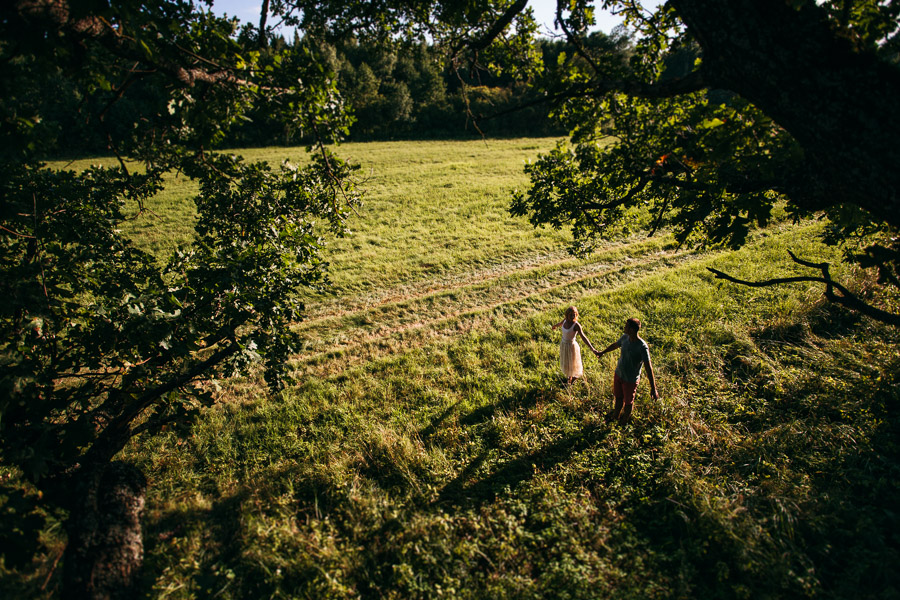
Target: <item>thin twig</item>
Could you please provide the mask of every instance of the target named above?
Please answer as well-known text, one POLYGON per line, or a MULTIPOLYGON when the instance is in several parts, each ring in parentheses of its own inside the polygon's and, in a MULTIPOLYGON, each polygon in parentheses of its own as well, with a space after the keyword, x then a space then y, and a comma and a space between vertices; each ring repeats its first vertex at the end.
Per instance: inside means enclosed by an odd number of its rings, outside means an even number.
POLYGON ((671 196, 667 194, 661 207, 658 215, 651 230, 649 235, 651 236, 655 235, 662 223, 663 218, 667 211, 671 196))
POLYGON ((63 556, 65 551, 65 546, 57 555, 40 589, 43 591, 45 590, 59 562, 63 556))
POLYGON ((43 291, 48 304, 48 311, 52 312, 49 296, 46 284, 46 277, 42 260, 43 246, 41 238, 37 236, 38 228, 36 201, 36 194, 33 192, 33 214, 34 230, 35 234, 34 239, 36 240, 38 253, 36 257, 41 270, 41 279, 43 291))
POLYGON ((620 206, 628 202, 633 199, 635 195, 644 189, 650 180, 647 176, 642 176, 638 183, 637 183, 630 189, 628 193, 614 200, 601 204, 597 203, 587 202, 584 204, 585 208, 597 210, 612 209, 620 206))
POLYGON ((1 225, 0 224, 0 229, 1 229, 17 237, 28 239, 36 239, 35 236, 24 234, 18 233, 1 225))
MULTIPOLYGON (((335 186, 336 186, 344 200, 345 203, 354 213, 358 217, 360 216, 348 198, 342 181, 334 174, 332 166, 329 160, 325 145, 321 137, 315 119, 312 122, 312 128, 316 138, 316 143, 322 155, 326 168, 326 173, 329 178, 333 196, 336 197, 335 186)), ((335 201, 332 206, 336 212, 339 211, 335 201)))

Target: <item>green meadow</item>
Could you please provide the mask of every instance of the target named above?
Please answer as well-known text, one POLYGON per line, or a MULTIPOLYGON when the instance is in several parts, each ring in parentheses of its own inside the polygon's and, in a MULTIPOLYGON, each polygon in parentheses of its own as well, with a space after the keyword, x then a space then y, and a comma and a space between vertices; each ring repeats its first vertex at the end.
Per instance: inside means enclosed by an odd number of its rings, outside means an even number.
MULTIPOLYGON (((787 250, 814 261, 840 262, 840 250, 821 244, 822 222, 779 222, 755 233, 739 251, 679 248, 669 234, 620 236, 582 260, 567 254, 568 232, 534 228, 507 213, 511 189, 527 185, 522 163, 556 143, 548 138, 467 142, 389 142, 341 145, 336 152, 360 164, 366 202, 351 219, 352 236, 328 242, 332 288, 307 297, 308 319, 295 325, 306 341, 291 363, 297 384, 273 398, 255 377, 219 382, 222 401, 205 413, 186 438, 172 432, 133 441, 124 458, 138 463, 150 480, 144 523, 145 562, 140 589, 146 598, 889 598, 900 596, 900 379, 899 332, 824 303, 820 284, 798 284, 756 289, 713 280, 708 266, 751 280, 799 273, 787 250), (639 317, 651 351, 661 398, 651 401, 646 378, 640 383, 633 423, 623 426, 606 423, 615 355, 599 360, 585 350, 586 379, 567 386, 558 368, 558 333, 550 330, 570 303, 578 306, 586 334, 599 349, 616 340, 626 317, 639 317)), ((161 256, 190 239, 193 215, 190 183, 173 176, 172 185, 127 229, 137 245, 161 256)), ((13 596, 52 596, 62 536, 58 529, 46 531, 46 550, 30 575, 14 578, 13 596)), ((247 159, 303 161, 302 149, 241 150, 247 159)), ((875 292, 865 275, 835 266, 834 273, 863 293, 875 292)))

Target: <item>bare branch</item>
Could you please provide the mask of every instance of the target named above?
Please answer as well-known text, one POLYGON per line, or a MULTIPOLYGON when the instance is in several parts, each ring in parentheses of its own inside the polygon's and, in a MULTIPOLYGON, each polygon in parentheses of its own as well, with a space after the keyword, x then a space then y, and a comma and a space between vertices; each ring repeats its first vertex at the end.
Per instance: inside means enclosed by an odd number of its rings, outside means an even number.
POLYGON ((270 0, 263 0, 260 12, 259 35, 258 45, 260 49, 266 49, 268 46, 268 41, 266 31, 266 27, 269 11, 270 0))
POLYGON ((675 77, 659 82, 649 83, 635 79, 607 79, 595 80, 587 84, 583 84, 559 91, 522 106, 527 107, 545 102, 557 102, 579 98, 601 98, 611 92, 619 92, 646 99, 658 99, 674 97, 703 90, 708 87, 701 71, 696 70, 683 77, 675 77))
POLYGON ((798 258, 793 252, 787 251, 794 261, 803 266, 820 270, 823 276, 801 276, 778 278, 755 282, 739 279, 711 267, 706 268, 716 276, 716 278, 751 287, 766 287, 788 283, 809 282, 817 282, 826 284, 825 296, 830 301, 870 317, 880 322, 900 327, 900 315, 888 312, 868 304, 852 293, 845 287, 831 278, 829 271, 829 263, 814 263, 798 258))
POLYGON ((47 301, 47 309, 52 315, 53 311, 46 283, 46 276, 44 267, 43 254, 44 247, 43 240, 38 234, 39 229, 37 203, 36 198, 36 194, 32 193, 33 205, 33 226, 35 234, 34 239, 37 247, 36 258, 40 267, 41 273, 41 282, 44 294, 47 301))
POLYGON ((233 339, 232 342, 211 355, 204 361, 194 364, 190 369, 155 388, 149 389, 136 399, 111 421, 84 456, 82 464, 96 464, 108 460, 118 452, 133 435, 131 424, 156 400, 166 394, 182 387, 207 372, 233 354, 237 353, 242 347, 233 339))
MULTIPOLYGON (((784 187, 783 180, 752 179, 746 178, 734 182, 734 178, 722 182, 725 191, 729 193, 741 194, 770 191, 782 191, 784 187)), ((654 182, 684 190, 707 192, 713 191, 717 186, 701 183, 696 181, 651 174, 646 176, 654 182)))
POLYGON ((501 34, 517 15, 523 11, 527 5, 528 0, 518 0, 507 8, 507 10, 490 28, 483 36, 474 40, 467 41, 463 40, 454 47, 451 53, 452 59, 455 59, 463 49, 467 48, 471 50, 475 53, 486 48, 501 34))
POLYGON ((585 209, 594 210, 599 210, 615 208, 623 205, 629 202, 640 192, 646 187, 650 180, 648 177, 642 177, 625 195, 605 203, 599 203, 585 202, 583 206, 585 209))
POLYGON ((795 262, 803 266, 807 267, 821 270, 826 277, 830 278, 828 273, 830 265, 826 262, 820 263, 814 263, 801 259, 795 255, 792 251, 788 250, 788 253, 795 262))
POLYGON ((648 83, 637 80, 604 80, 592 84, 589 90, 593 96, 603 95, 609 92, 622 92, 633 96, 650 99, 668 98, 700 91, 708 87, 701 70, 696 70, 683 77, 677 77, 654 83, 648 83))
POLYGON ((656 234, 662 224, 663 219, 668 209, 670 203, 671 195, 666 195, 664 199, 663 203, 655 220, 649 235, 652 236, 656 234))
POLYGON ((329 186, 332 191, 332 206, 335 211, 338 212, 337 201, 337 192, 340 192, 347 206, 359 217, 359 214, 347 196, 345 188, 345 182, 337 177, 334 173, 333 168, 329 159, 327 149, 324 141, 321 136, 315 120, 312 120, 311 125, 316 138, 316 145, 320 152, 326 168, 326 173, 329 178, 329 186))
POLYGON ((4 226, 0 225, 0 230, 5 231, 14 236, 27 239, 35 239, 35 236, 31 235, 23 234, 16 232, 4 226))
POLYGON ((749 281, 736 278, 723 272, 711 267, 706 268, 714 274, 717 279, 722 279, 750 287, 767 287, 789 283, 812 282, 820 282, 827 283, 827 281, 821 277, 805 276, 796 276, 792 277, 776 278, 760 281, 749 281))

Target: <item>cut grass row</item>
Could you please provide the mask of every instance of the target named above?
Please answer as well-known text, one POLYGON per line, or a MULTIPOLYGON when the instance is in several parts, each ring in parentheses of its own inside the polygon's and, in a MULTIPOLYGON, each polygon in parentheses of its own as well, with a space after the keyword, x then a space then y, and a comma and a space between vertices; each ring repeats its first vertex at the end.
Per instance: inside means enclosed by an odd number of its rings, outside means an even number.
MULTIPOLYGON (((711 253, 677 248, 670 235, 657 238, 638 239, 612 244, 584 259, 554 256, 517 263, 513 268, 473 272, 470 277, 450 282, 438 280, 416 292, 405 288, 400 294, 386 288, 384 297, 374 304, 360 304, 344 301, 341 311, 314 312, 310 319, 298 324, 297 329, 305 340, 295 362, 296 376, 335 373, 349 364, 356 364, 412 347, 430 344, 468 332, 489 328, 497 320, 508 321, 559 308, 560 304, 575 303, 580 299, 689 261, 696 260, 711 253)), ((757 234, 750 239, 797 231, 795 226, 782 225, 757 234)), ((815 225, 807 225, 805 229, 812 236, 817 229, 815 225)))
MULTIPOLYGON (((364 205, 347 222, 353 235, 330 241, 325 253, 333 285, 328 294, 309 298, 316 302, 380 293, 381 288, 420 284, 438 278, 465 276, 468 271, 507 263, 540 253, 556 253, 570 237, 566 231, 534 230, 526 220, 508 215, 510 191, 528 183, 522 168, 525 162, 553 146, 555 139, 482 140, 478 141, 386 142, 345 144, 334 149, 339 155, 360 165, 359 177, 365 190, 364 205)), ((164 192, 147 203, 148 212, 123 224, 123 229, 139 247, 161 257, 192 239, 196 212, 192 200, 197 186, 179 175, 172 175, 164 192)), ((300 148, 264 148, 234 151, 249 161, 264 160, 276 165, 286 159, 301 165, 307 158, 300 148)), ((52 165, 78 170, 93 164, 115 166, 115 159, 92 159, 52 165)))

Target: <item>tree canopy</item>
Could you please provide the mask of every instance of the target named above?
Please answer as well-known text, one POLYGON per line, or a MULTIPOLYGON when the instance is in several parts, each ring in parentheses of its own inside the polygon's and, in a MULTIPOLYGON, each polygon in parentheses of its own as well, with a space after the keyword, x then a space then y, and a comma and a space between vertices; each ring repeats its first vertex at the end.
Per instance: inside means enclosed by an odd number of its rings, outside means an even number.
MULTIPOLYGON (((558 21, 575 51, 564 58, 565 73, 543 83, 547 97, 557 104, 556 113, 572 131, 572 147, 562 145, 527 168, 533 185, 514 199, 513 213, 529 216, 534 223, 573 227, 577 250, 587 251, 597 238, 626 225, 655 229, 671 226, 680 242, 741 245, 752 226, 768 224, 780 202, 795 219, 823 213, 829 220, 829 240, 846 244, 848 259, 879 270, 880 281, 898 286, 900 206, 897 137, 900 125, 894 105, 899 93, 897 2, 859 2, 670 0, 651 14, 634 2, 604 2, 602 6, 621 12, 635 36, 626 54, 586 43, 585 25, 591 19, 591 2, 559 3, 558 21), (647 218, 626 224, 632 207, 646 207, 647 218)), ((877 309, 868 314, 897 324, 898 317, 877 309)), ((824 276, 830 296, 840 299, 824 276)))
MULTIPOLYGON (((303 314, 297 291, 324 282, 323 235, 344 233, 344 215, 359 200, 350 180, 352 169, 323 146, 344 134, 350 122, 333 81, 315 49, 300 45, 276 53, 259 49, 257 41, 236 35, 236 24, 181 1, 92 3, 22 1, 4 4, 0 18, 0 168, 3 172, 0 244, 4 276, 0 280, 0 362, 0 445, 3 461, 42 491, 42 502, 79 516, 97 511, 94 491, 111 461, 132 437, 167 427, 187 427, 200 407, 214 400, 209 380, 245 370, 261 360, 272 389, 282 386, 294 338, 289 325, 303 314), (198 183, 196 240, 170 257, 154 257, 137 250, 119 230, 125 220, 146 216, 147 200, 162 190, 170 172, 180 172, 198 183), (253 163, 211 150, 254 104, 262 102, 289 126, 311 132, 316 151, 304 165, 253 163), (40 111, 50 81, 83 98, 90 121, 119 160, 115 167, 93 167, 81 172, 48 168, 38 157, 64 150, 68 132, 40 111), (109 128, 107 117, 126 103, 134 122, 109 128)), ((69 519, 69 561, 94 538, 69 519)), ((93 574, 72 572, 66 585, 71 594, 88 593, 93 574)), ((30 556, 26 548, 5 548, 8 560, 30 556)), ((28 532, 15 539, 35 544, 28 532)))

